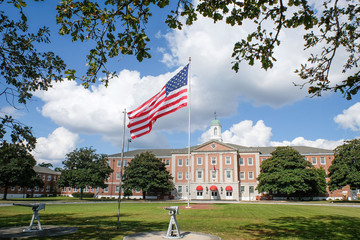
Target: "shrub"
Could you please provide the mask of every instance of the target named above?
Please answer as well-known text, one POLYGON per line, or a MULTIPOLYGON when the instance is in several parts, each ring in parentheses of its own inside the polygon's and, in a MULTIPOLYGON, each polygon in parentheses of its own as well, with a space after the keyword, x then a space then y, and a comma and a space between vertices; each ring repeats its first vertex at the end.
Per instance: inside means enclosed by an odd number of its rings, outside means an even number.
MULTIPOLYGON (((83 193, 83 198, 93 198, 94 196, 94 194, 92 193, 83 193)), ((80 198, 80 193, 78 192, 74 193, 73 192, 72 196, 78 198, 80 198)))

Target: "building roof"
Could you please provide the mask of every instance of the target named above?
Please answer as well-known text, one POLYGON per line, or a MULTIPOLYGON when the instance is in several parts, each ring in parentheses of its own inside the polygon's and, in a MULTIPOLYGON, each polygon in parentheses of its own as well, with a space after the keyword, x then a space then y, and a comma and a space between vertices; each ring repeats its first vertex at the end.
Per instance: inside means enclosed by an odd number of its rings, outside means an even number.
POLYGON ((43 173, 57 175, 61 175, 61 173, 59 172, 57 172, 51 169, 46 167, 34 166, 33 168, 36 173, 43 173))
MULTIPOLYGON (((230 143, 225 143, 214 140, 209 141, 199 145, 193 146, 190 149, 191 152, 196 151, 196 149, 201 148, 201 147, 214 142, 227 146, 241 153, 255 153, 259 151, 260 155, 271 156, 272 151, 275 151, 276 147, 248 147, 234 144, 230 143)), ((179 149, 143 149, 135 150, 127 152, 124 152, 124 157, 132 157, 143 152, 148 152, 146 151, 152 152, 155 156, 160 157, 171 157, 172 154, 184 154, 188 153, 188 148, 183 148, 179 149)), ((318 148, 303 146, 290 146, 303 155, 310 155, 329 154, 333 154, 332 150, 318 148)), ((121 157, 121 152, 116 154, 108 155, 108 157, 117 158, 121 157)))

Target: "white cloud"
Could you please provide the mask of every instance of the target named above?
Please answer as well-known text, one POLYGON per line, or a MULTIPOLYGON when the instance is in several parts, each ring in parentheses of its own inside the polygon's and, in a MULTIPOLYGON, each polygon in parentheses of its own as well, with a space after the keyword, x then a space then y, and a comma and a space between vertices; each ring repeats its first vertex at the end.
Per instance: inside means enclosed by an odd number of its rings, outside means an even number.
MULTIPOLYGON (((248 120, 244 120, 230 127, 230 129, 223 131, 222 136, 224 143, 231 143, 244 146, 266 146, 269 144, 270 138, 272 134, 271 132, 271 128, 266 126, 262 120, 259 120, 254 126, 252 121, 248 120)), ((202 143, 210 140, 210 129, 202 134, 199 140, 202 143)))
POLYGON ((360 101, 349 108, 344 110, 342 114, 337 115, 334 119, 334 121, 342 127, 346 129, 348 128, 354 131, 360 131, 360 101))
MULTIPOLYGON (((311 140, 307 140, 302 137, 298 137, 290 141, 285 140, 281 142, 275 141, 271 141, 272 132, 272 128, 265 125, 264 121, 260 120, 254 125, 252 121, 248 120, 244 120, 231 126, 229 130, 223 131, 222 136, 224 143, 231 143, 239 145, 251 147, 262 146, 307 146, 311 147, 328 149, 332 150, 338 146, 344 143, 343 139, 335 141, 328 140, 324 139, 311 140)), ((209 140, 211 135, 210 130, 208 130, 203 133, 199 139, 199 142, 203 143, 209 140)))
POLYGON ((0 109, 0 117, 4 117, 6 115, 11 116, 15 118, 25 115, 17 109, 12 106, 5 106, 0 109))
MULTIPOLYGON (((106 88, 103 84, 86 89, 81 85, 73 81, 66 81, 54 84, 54 87, 47 91, 37 92, 33 94, 45 102, 40 111, 42 115, 49 118, 57 124, 66 128, 75 133, 94 134, 99 134, 104 141, 109 141, 116 146, 121 146, 123 123, 124 118, 123 113, 124 107, 128 111, 132 110, 147 100, 158 92, 162 87, 175 73, 172 72, 157 76, 148 76, 140 77, 140 72, 124 70, 119 73, 119 76, 111 80, 109 87, 106 88)), ((162 124, 155 123, 151 136, 145 136, 133 142, 132 147, 146 146, 161 147, 168 146, 167 140, 159 133, 164 130, 170 131, 175 129, 186 130, 186 111, 181 110, 165 118, 158 120, 158 122, 162 121, 162 124)), ((129 136, 127 128, 125 133, 129 136)))
POLYGON ((338 140, 333 140, 335 141, 323 139, 309 140, 307 140, 302 137, 298 137, 291 141, 287 141, 279 142, 273 141, 269 144, 272 146, 305 146, 319 148, 327 149, 332 150, 336 148, 338 146, 343 144, 344 143, 344 139, 338 140))
POLYGON ((294 72, 306 58, 302 45, 303 43, 301 31, 284 31, 281 36, 283 40, 281 45, 276 51, 276 55, 277 61, 273 69, 266 71, 262 70, 257 63, 253 68, 244 62, 240 66, 239 72, 235 73, 231 68, 233 59, 231 57, 234 45, 237 41, 247 36, 246 27, 232 27, 222 22, 214 24, 212 20, 199 17, 199 20, 195 22, 192 26, 186 27, 181 31, 173 31, 164 35, 167 41, 170 49, 168 53, 164 53, 163 58, 163 62, 169 66, 172 66, 186 63, 189 56, 191 56, 192 72, 197 78, 193 83, 193 88, 194 98, 198 98, 198 101, 195 100, 194 107, 199 109, 211 106, 217 109, 226 104, 227 108, 223 110, 223 116, 229 116, 236 110, 239 97, 242 97, 252 101, 258 105, 269 105, 275 107, 286 105, 303 98, 306 94, 304 90, 294 86, 292 83, 297 81, 298 77, 294 72))
POLYGON ((72 151, 76 148, 76 144, 80 141, 79 135, 71 132, 63 127, 59 127, 46 137, 42 137, 38 138, 35 150, 32 152, 35 158, 38 163, 46 162, 47 163, 51 163, 55 166, 59 165, 65 158, 66 154, 72 151))

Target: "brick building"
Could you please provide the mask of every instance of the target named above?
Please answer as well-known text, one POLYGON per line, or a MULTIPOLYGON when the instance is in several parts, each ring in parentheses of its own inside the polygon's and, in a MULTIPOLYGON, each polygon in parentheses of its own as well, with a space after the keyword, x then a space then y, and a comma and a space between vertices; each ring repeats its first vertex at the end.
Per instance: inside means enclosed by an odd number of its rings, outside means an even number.
MULTIPOLYGON (((13 198, 39 197, 54 196, 60 193, 56 186, 56 182, 59 178, 60 177, 60 173, 45 167, 34 166, 35 171, 40 177, 44 183, 44 187, 42 188, 37 187, 31 188, 18 187, 18 186, 13 187, 9 187, 7 197, 8 199, 13 198)), ((3 197, 4 189, 0 188, 0 198, 2 198, 3 197)))
MULTIPOLYGON (((265 159, 269 158, 276 147, 247 147, 234 144, 224 143, 221 137, 221 125, 219 121, 215 119, 211 123, 210 129, 211 133, 211 140, 205 143, 191 147, 190 162, 188 159, 188 149, 148 149, 129 151, 124 153, 124 167, 137 155, 148 150, 165 163, 167 169, 173 177, 175 188, 169 195, 163 196, 151 196, 148 198, 162 198, 187 199, 190 191, 190 199, 213 200, 218 200, 249 201, 260 199, 263 195, 257 192, 256 188, 258 183, 257 178, 260 172, 260 168, 261 164, 265 159), (190 168, 190 182, 189 175, 188 168, 190 168)), ((121 154, 114 154, 108 156, 109 165, 114 171, 107 180, 108 187, 105 189, 94 189, 88 188, 87 191, 95 193, 97 197, 104 197, 117 198, 119 193, 120 168, 121 164, 121 154)), ((322 167, 327 171, 334 157, 333 151, 324 149, 302 146, 294 146, 293 148, 297 150, 308 161, 318 168, 322 167)), ((322 199, 327 199, 342 198, 344 195, 350 197, 351 192, 348 186, 343 189, 332 192, 317 198, 322 199)), ((131 198, 141 198, 143 194, 139 191, 133 191, 131 198)), ((69 195, 78 189, 65 188, 62 194, 69 195)))

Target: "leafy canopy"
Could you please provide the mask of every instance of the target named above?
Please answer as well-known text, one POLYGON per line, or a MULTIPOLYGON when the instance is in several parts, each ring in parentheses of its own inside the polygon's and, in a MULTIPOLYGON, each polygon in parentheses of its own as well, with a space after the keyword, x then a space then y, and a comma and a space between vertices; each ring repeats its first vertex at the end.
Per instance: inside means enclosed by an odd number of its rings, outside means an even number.
POLYGON ((257 180, 259 181, 257 188, 259 192, 268 192, 290 197, 316 196, 317 195, 326 193, 326 179, 325 181, 326 174, 324 169, 317 169, 304 159, 298 151, 290 147, 279 147, 272 153, 272 157, 266 160, 262 163, 260 173, 257 180))
POLYGON ((18 144, 8 143, 5 141, 0 144, 0 187, 4 187, 4 194, 3 199, 7 199, 7 188, 12 186, 29 187, 31 188, 37 186, 41 188, 44 184, 40 178, 33 169, 36 164, 36 162, 33 157, 23 145, 18 144))
POLYGON ((142 190, 144 197, 147 192, 160 193, 171 191, 173 188, 172 178, 170 174, 167 170, 164 163, 160 159, 156 158, 154 154, 150 152, 145 152, 135 156, 131 161, 125 168, 123 179, 124 189, 131 189, 142 190))
MULTIPOLYGON (((68 187, 79 188, 81 193, 86 186, 96 187, 100 187, 104 188, 107 187, 106 180, 110 175, 113 170, 108 166, 107 161, 107 155, 103 154, 97 154, 95 149, 85 147, 85 148, 76 149, 70 153, 66 154, 66 159, 62 162, 64 167, 61 171, 61 176, 57 183, 59 187, 68 187)), ((81 197, 82 200, 82 194, 81 197)))
MULTIPOLYGON (((232 68, 237 72, 243 60, 252 66, 257 60, 264 69, 272 68, 276 59, 274 55, 275 48, 281 44, 281 32, 285 29, 304 29, 304 49, 311 49, 312 53, 304 64, 296 71, 305 82, 302 86, 309 84, 309 95, 319 95, 326 90, 340 91, 349 99, 359 91, 359 74, 358 67, 360 43, 355 40, 359 38, 360 6, 359 1, 349 0, 342 1, 336 0, 323 0, 321 8, 315 9, 316 4, 313 4, 307 0, 251 0, 247 1, 223 0, 199 1, 196 6, 189 0, 178 0, 175 9, 171 11, 165 21, 170 28, 182 29, 183 24, 191 25, 196 21, 199 15, 213 19, 214 23, 223 21, 232 26, 240 26, 251 23, 255 24, 254 30, 245 38, 235 42, 232 56, 234 60, 232 68), (335 86, 330 84, 329 74, 337 53, 340 49, 344 49, 347 54, 347 59, 342 67, 343 81, 335 86)), ((108 59, 123 54, 136 56, 139 61, 151 57, 147 43, 150 40, 146 32, 146 25, 156 8, 163 8, 171 3, 167 0, 112 1, 108 0, 103 3, 87 0, 78 1, 70 0, 62 0, 58 6, 57 22, 61 27, 59 33, 63 35, 71 35, 73 41, 86 41, 91 40, 95 42, 95 46, 87 56, 88 68, 87 75, 83 79, 86 84, 96 81, 96 76, 98 72, 106 73, 108 77, 116 74, 107 70, 105 65, 108 59)), ((109 78, 104 78, 106 84, 109 78)))
POLYGON ((328 168, 330 180, 328 184, 331 191, 344 187, 348 185, 353 189, 360 189, 360 139, 354 139, 350 141, 346 141, 343 145, 339 146, 335 149, 335 157, 331 166, 328 168))

